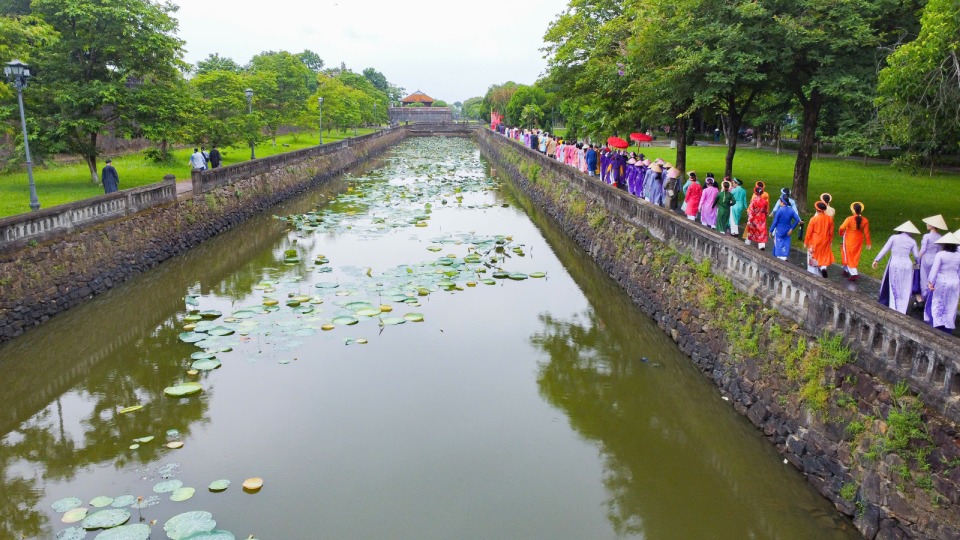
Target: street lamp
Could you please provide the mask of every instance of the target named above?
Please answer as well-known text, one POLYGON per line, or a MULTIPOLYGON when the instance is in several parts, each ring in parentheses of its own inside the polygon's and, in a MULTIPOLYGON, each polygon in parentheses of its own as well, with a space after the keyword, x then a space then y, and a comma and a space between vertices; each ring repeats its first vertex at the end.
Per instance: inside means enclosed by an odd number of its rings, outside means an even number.
MULTIPOLYGON (((254 90, 247 88, 244 92, 247 99, 248 107, 248 115, 252 115, 252 98, 254 94, 254 90)), ((250 143, 251 153, 251 160, 256 159, 255 154, 255 137, 251 137, 250 143)), ((251 125, 252 128, 252 122, 251 125)))
POLYGON ((378 106, 378 103, 375 102, 373 105, 375 126, 379 126, 379 122, 376 115, 378 106))
POLYGON ((322 134, 322 106, 324 98, 322 96, 318 98, 319 125, 320 131, 319 144, 323 145, 322 134))
POLYGON ((28 136, 22 95, 22 91, 27 85, 28 80, 31 76, 30 67, 17 59, 5 64, 4 71, 5 76, 14 83, 17 91, 20 115, 23 132, 23 138, 25 150, 27 171, 29 183, 30 195, 30 201, 29 205, 32 211, 38 211, 41 207, 37 195, 32 170, 32 164, 28 141, 28 136))

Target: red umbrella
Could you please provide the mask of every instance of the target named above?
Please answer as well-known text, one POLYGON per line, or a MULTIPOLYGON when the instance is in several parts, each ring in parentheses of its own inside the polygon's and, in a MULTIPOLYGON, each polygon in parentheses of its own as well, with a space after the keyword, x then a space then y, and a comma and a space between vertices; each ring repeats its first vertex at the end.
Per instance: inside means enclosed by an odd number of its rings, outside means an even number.
POLYGON ((644 133, 633 133, 630 135, 630 139, 639 142, 648 142, 652 141, 652 136, 644 133))
POLYGON ((621 149, 625 149, 629 146, 628 142, 621 138, 617 137, 610 137, 607 141, 608 145, 615 148, 621 149))

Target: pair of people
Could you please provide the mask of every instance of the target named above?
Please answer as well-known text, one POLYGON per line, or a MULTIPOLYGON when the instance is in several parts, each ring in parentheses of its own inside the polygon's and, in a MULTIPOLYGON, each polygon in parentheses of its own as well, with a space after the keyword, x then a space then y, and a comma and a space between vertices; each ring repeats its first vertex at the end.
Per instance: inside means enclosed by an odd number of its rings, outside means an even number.
POLYGON ((208 168, 216 168, 220 167, 222 160, 219 150, 214 146, 209 154, 206 152, 204 147, 201 146, 199 149, 195 148, 193 153, 190 158, 190 165, 193 170, 205 170, 208 168))

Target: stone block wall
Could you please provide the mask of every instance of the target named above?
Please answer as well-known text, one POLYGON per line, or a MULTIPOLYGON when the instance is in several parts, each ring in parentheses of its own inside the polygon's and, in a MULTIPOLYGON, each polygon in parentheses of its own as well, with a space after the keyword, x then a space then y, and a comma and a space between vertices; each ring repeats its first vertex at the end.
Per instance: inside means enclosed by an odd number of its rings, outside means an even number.
MULTIPOLYGON (((960 442, 956 423, 935 410, 928 409, 902 385, 896 385, 874 372, 836 338, 795 317, 817 300, 815 288, 800 288, 809 296, 805 304, 789 294, 786 308, 778 304, 779 290, 754 279, 740 280, 737 265, 728 263, 734 245, 727 248, 688 232, 682 220, 653 208, 634 209, 636 202, 621 198, 603 185, 588 190, 589 179, 562 166, 553 167, 538 155, 486 130, 477 135, 482 149, 536 205, 548 212, 561 226, 691 358, 738 412, 746 416, 839 512, 849 516, 865 538, 960 538, 960 442), (647 219, 637 219, 637 212, 647 213, 647 219)), ((800 283, 803 276, 784 274, 800 283)), ((763 261, 756 260, 755 278, 763 261)), ((858 340, 847 340, 855 348, 858 340)))

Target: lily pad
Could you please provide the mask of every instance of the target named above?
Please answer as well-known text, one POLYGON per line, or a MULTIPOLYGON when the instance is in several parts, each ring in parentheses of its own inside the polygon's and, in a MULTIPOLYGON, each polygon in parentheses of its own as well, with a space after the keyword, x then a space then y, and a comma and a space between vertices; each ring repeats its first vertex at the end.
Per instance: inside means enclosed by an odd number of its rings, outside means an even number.
POLYGON ((136 442, 139 443, 147 443, 152 441, 155 437, 153 436, 145 436, 133 440, 136 442))
POLYGON ((83 504, 82 500, 76 497, 71 497, 67 498, 64 498, 54 502, 51 506, 55 512, 62 513, 79 507, 83 504))
POLYGON ((357 318, 348 316, 341 316, 333 319, 332 322, 336 325, 342 325, 340 326, 349 325, 354 325, 359 322, 357 318))
POLYGON ((87 531, 79 527, 70 527, 59 532, 56 537, 57 540, 83 540, 87 534, 87 531))
POLYGON ((321 326, 321 330, 328 331, 332 330, 336 327, 332 324, 325 324, 321 326))
POLYGON ((173 479, 162 481, 153 486, 153 491, 156 493, 170 493, 175 491, 183 486, 183 481, 176 479, 173 479))
POLYGON ((262 478, 258 477, 252 477, 244 480, 243 485, 244 490, 251 491, 257 491, 261 489, 264 482, 262 478))
POLYGON ((187 382, 174 386, 168 387, 164 389, 164 394, 170 397, 184 397, 200 393, 202 390, 200 383, 192 382, 187 382))
POLYGON ((366 308, 355 311, 357 315, 367 317, 371 317, 376 316, 380 314, 382 310, 378 308, 366 308))
POLYGON ((193 497, 195 492, 195 488, 189 487, 181 487, 171 493, 170 500, 174 502, 180 502, 185 501, 193 497))
POLYGON ((190 332, 184 332, 179 334, 179 338, 182 342, 187 343, 195 343, 203 340, 208 337, 202 333, 190 332))
POLYGON ((184 443, 181 441, 171 441, 166 444, 166 447, 170 449, 178 449, 183 447, 184 443))
POLYGON ((95 508, 101 508, 105 507, 109 505, 113 502, 113 498, 104 496, 99 496, 91 500, 89 504, 95 508))
POLYGON ((316 288, 327 289, 331 289, 339 287, 339 284, 334 282, 320 282, 315 285, 316 288))
POLYGON ((214 359, 205 359, 203 360, 198 360, 194 362, 191 367, 196 370, 204 371, 208 371, 216 369, 221 366, 221 361, 214 359))
POLYGON ((111 508, 88 515, 81 524, 83 528, 88 530, 99 529, 108 529, 122 525, 130 519, 131 515, 130 511, 126 509, 111 508))
POLYGON ((401 317, 389 317, 387 318, 383 318, 382 321, 384 325, 396 325, 403 324, 407 321, 401 317))
POLYGON ((198 360, 211 359, 216 357, 213 353, 202 351, 198 351, 191 354, 190 358, 193 360, 198 360))
POLYGON ((206 319, 214 319, 218 318, 222 316, 222 312, 215 310, 208 310, 202 311, 198 314, 203 318, 206 319))
POLYGON ((155 495, 151 495, 140 500, 131 505, 131 508, 142 509, 158 505, 161 500, 159 496, 155 495))
POLYGON ((236 540, 236 537, 231 532, 223 530, 212 530, 214 531, 204 532, 189 536, 189 540, 236 540))
POLYGON ((213 481, 208 487, 208 489, 213 492, 221 492, 226 490, 230 485, 232 481, 225 479, 213 481))
POLYGON ((133 405, 135 406, 131 406, 123 408, 118 411, 119 414, 126 414, 132 412, 134 412, 143 408, 143 405, 133 405))
POLYGON ((209 335, 221 337, 230 335, 234 334, 234 330, 223 326, 218 326, 208 331, 209 335))
POLYGON ((93 540, 147 540, 150 535, 150 527, 146 524, 140 523, 125 525, 100 532, 93 540))
POLYGON ((417 313, 407 313, 402 317, 406 320, 410 322, 423 322, 424 318, 423 314, 417 313))
POLYGON ((210 512, 202 511, 192 511, 176 515, 168 520, 164 525, 164 530, 170 540, 182 540, 197 534, 213 531, 216 527, 216 521, 214 521, 210 512))
POLYGON ((527 274, 523 273, 512 273, 507 277, 512 280, 524 280, 528 278, 527 274))
POLYGON ((121 508, 130 506, 138 501, 135 496, 129 495, 122 495, 115 498, 111 504, 112 507, 117 508, 121 508))
POLYGON ((68 524, 80 522, 87 517, 88 509, 84 507, 80 508, 75 508, 68 511, 63 515, 61 521, 68 524))
POLYGON ((140 448, 140 444, 134 443, 136 444, 131 444, 129 447, 130 450, 135 450, 140 448))
POLYGON ((545 272, 533 272, 529 274, 530 279, 531 278, 543 278, 547 275, 546 274, 545 272))
POLYGON ((256 313, 252 311, 248 310, 240 310, 233 313, 231 317, 238 319, 249 319, 255 317, 256 313))

